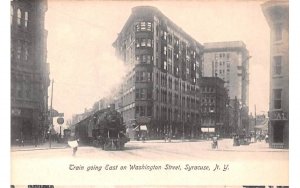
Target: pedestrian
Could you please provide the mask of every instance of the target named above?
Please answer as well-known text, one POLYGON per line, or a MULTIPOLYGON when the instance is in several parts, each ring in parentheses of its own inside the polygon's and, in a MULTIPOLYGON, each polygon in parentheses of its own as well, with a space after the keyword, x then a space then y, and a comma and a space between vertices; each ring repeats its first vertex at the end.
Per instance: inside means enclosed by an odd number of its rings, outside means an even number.
POLYGON ((265 141, 267 144, 269 139, 268 138, 268 133, 265 137, 265 141))
POLYGON ((70 137, 70 141, 69 139, 68 144, 73 150, 73 152, 72 156, 76 156, 76 153, 78 149, 78 144, 79 138, 78 140, 73 132, 70 137))
POLYGON ((23 133, 21 133, 20 144, 20 145, 24 147, 24 138, 23 133))
POLYGON ((213 139, 212 148, 215 149, 217 148, 218 150, 218 136, 213 136, 213 139))
POLYGON ((167 142, 168 138, 168 134, 166 132, 165 134, 165 138, 164 136, 165 142, 167 142))
POLYGON ((145 142, 145 135, 146 134, 142 133, 142 142, 145 142))
POLYGON ((36 134, 34 135, 35 147, 37 147, 38 143, 38 136, 36 134))

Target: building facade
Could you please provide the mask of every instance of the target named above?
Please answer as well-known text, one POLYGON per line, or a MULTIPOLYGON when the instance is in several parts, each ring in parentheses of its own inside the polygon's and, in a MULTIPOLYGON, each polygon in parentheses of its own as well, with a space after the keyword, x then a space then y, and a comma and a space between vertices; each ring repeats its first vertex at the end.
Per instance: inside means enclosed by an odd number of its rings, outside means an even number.
POLYGON ((49 75, 49 65, 46 61, 47 57, 47 32, 44 27, 45 12, 47 11, 47 0, 33 0, 29 1, 17 0, 12 0, 11 3, 11 135, 12 143, 18 139, 22 139, 29 142, 35 139, 44 137, 48 129, 48 88, 50 84, 49 75))
POLYGON ((157 8, 146 6, 132 8, 132 13, 126 23, 113 45, 116 50, 116 54, 128 66, 128 72, 120 93, 118 110, 123 114, 123 118, 128 128, 132 126, 135 126, 133 122, 140 117, 147 117, 151 119, 150 123, 147 125, 150 138, 161 138, 164 134, 168 134, 174 137, 193 137, 199 134, 201 130, 200 125, 200 109, 196 107, 200 105, 199 84, 201 77, 201 62, 203 46, 196 41, 164 15, 157 8))
POLYGON ((249 60, 250 56, 245 44, 241 41, 230 41, 226 42, 222 42, 204 43, 204 47, 202 75, 205 77, 214 77, 216 76, 224 80, 225 84, 225 87, 228 91, 229 98, 233 101, 236 97, 244 105, 248 106, 249 100, 249 60))
POLYGON ((206 135, 213 134, 217 134, 221 136, 226 136, 230 134, 228 114, 227 113, 226 105, 229 102, 226 90, 224 86, 224 81, 217 77, 202 77, 200 84, 201 105, 200 109, 201 119, 201 128, 202 132, 208 134, 206 135))
POLYGON ((245 44, 241 41, 225 41, 227 42, 222 42, 204 43, 204 49, 202 69, 202 75, 205 77, 219 77, 225 82, 224 85, 228 93, 229 101, 229 107, 233 109, 227 109, 234 114, 228 114, 228 117, 234 117, 235 120, 237 120, 231 133, 234 134, 248 134, 247 130, 249 126, 249 118, 248 114, 249 110, 248 106, 249 104, 249 59, 251 58, 245 44))
POLYGON ((270 147, 275 148, 288 148, 289 146, 289 101, 289 5, 288 1, 268 1, 262 5, 262 9, 271 30, 270 35, 270 86, 269 117, 270 123, 269 127, 270 141, 270 147))

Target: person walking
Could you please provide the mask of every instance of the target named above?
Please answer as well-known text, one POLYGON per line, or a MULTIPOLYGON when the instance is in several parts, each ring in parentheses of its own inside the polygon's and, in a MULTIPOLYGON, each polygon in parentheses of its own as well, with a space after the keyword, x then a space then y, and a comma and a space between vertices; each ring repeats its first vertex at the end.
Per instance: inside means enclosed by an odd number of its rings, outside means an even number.
POLYGON ((265 142, 268 143, 269 141, 268 134, 266 134, 265 138, 265 142))
POLYGON ((79 139, 76 138, 75 133, 72 133, 69 139, 68 144, 73 150, 72 156, 76 156, 76 153, 78 149, 78 143, 79 139))

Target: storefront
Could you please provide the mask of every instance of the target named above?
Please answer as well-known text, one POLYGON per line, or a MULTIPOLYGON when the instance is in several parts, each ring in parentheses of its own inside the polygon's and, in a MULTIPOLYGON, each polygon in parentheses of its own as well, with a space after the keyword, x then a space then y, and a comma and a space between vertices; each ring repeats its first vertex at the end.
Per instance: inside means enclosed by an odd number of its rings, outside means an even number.
POLYGON ((270 119, 269 129, 270 147, 273 148, 289 148, 289 130, 288 113, 281 111, 273 111, 272 113, 271 111, 269 115, 270 119))

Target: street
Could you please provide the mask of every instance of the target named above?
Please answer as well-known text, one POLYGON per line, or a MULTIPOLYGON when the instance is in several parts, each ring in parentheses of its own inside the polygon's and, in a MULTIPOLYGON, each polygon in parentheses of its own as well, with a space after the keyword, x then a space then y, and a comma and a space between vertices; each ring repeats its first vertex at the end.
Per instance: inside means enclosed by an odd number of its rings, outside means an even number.
MULTIPOLYGON (((144 142, 140 141, 132 141, 125 144, 125 150, 121 151, 105 151, 99 148, 84 146, 79 147, 76 158, 81 159, 97 159, 120 160, 128 159, 133 160, 208 160, 223 160, 238 161, 253 160, 262 161, 269 160, 274 161, 278 160, 283 161, 288 161, 288 154, 287 150, 271 149, 269 148, 267 143, 263 142, 252 143, 251 145, 232 146, 232 139, 219 140, 219 145, 218 149, 211 149, 211 141, 199 141, 189 142, 187 141, 183 142, 179 140, 174 140, 171 142, 165 142, 161 140, 148 141, 144 142)), ((34 150, 12 152, 12 158, 17 160, 18 158, 22 157, 22 159, 44 159, 44 158, 56 160, 60 160, 63 158, 71 158, 72 150, 71 148, 64 148, 60 149, 34 150)))
POLYGON ((131 141, 125 145, 125 150, 121 151, 103 151, 102 149, 86 146, 79 147, 75 157, 72 156, 72 149, 63 147, 54 149, 25 150, 21 151, 15 150, 11 152, 12 164, 12 182, 17 185, 32 184, 38 184, 81 185, 180 185, 186 185, 187 183, 193 185, 206 185, 210 184, 221 185, 230 185, 253 184, 254 181, 258 184, 273 184, 288 185, 288 150, 278 150, 270 149, 265 142, 259 142, 244 146, 232 147, 232 139, 219 140, 219 148, 215 150, 211 149, 211 141, 186 141, 174 140, 171 142, 165 142, 161 140, 147 141, 144 143, 141 141, 131 141), (174 178, 178 176, 182 178, 174 178))

